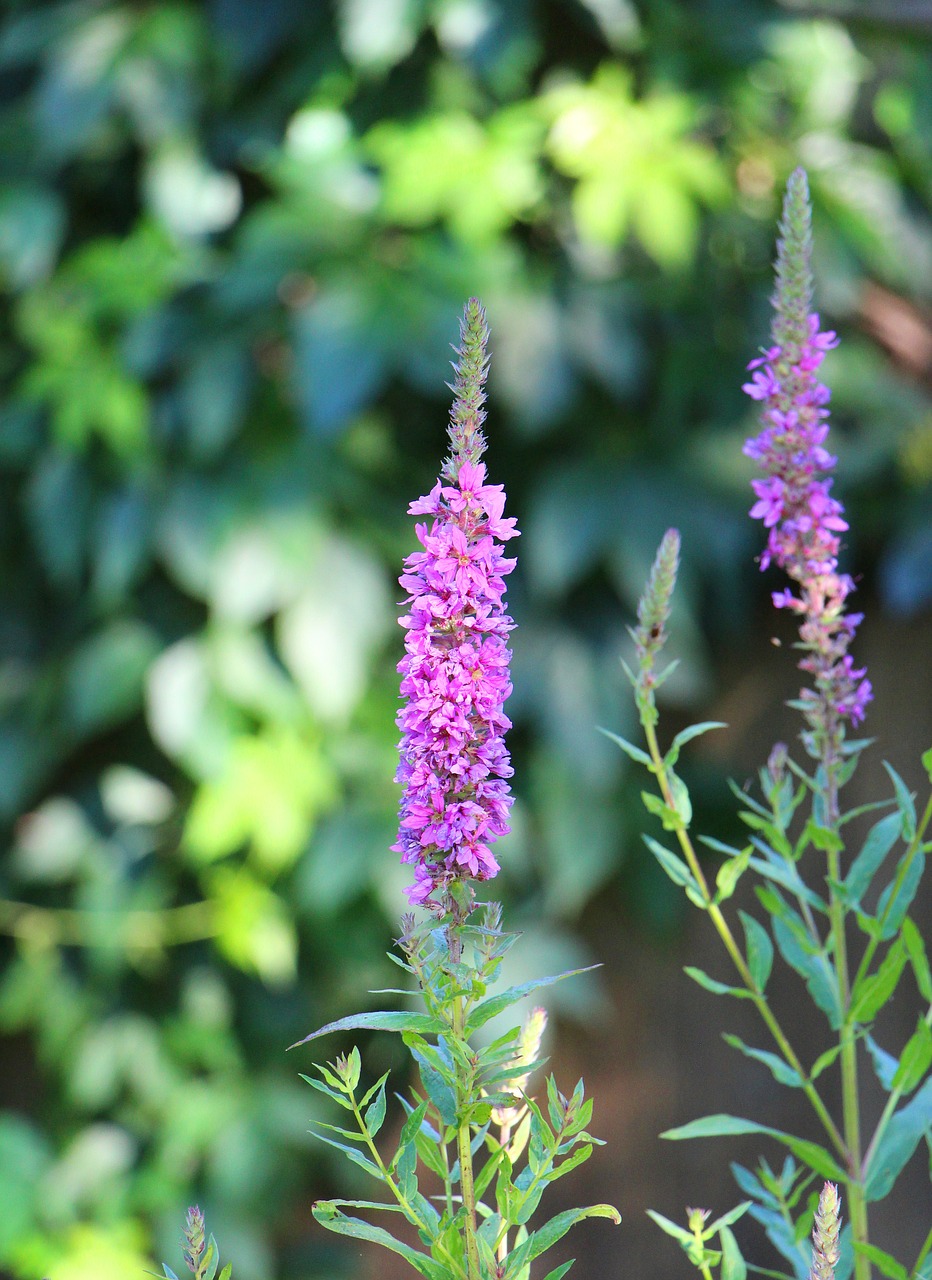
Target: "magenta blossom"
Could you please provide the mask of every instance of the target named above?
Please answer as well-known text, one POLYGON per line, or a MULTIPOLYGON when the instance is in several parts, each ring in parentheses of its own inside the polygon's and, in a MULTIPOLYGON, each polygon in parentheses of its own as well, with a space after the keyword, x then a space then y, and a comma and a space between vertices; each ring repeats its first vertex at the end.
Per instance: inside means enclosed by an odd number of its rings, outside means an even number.
POLYGON ((751 482, 757 500, 749 513, 769 530, 766 549, 759 559, 763 570, 774 560, 797 586, 773 593, 774 606, 797 613, 804 656, 798 665, 813 678, 815 689, 803 689, 800 700, 813 730, 835 737, 841 721, 861 722, 872 693, 863 668, 855 668, 847 650, 862 615, 845 614, 846 599, 855 586, 849 576, 838 572, 840 536, 848 528, 841 503, 831 495, 832 480, 825 475, 837 462, 826 450, 829 391, 816 376, 826 354, 839 341, 833 332, 820 330, 818 315, 811 313, 810 245, 810 214, 805 174, 799 169, 791 176, 784 206, 778 252, 773 345, 749 365, 753 379, 742 389, 761 406, 761 432, 745 444, 744 452, 761 465, 766 477, 751 482))
POLYGON ((463 325, 451 428, 452 454, 432 492, 410 504, 409 513, 433 518, 415 527, 422 549, 408 556, 400 583, 407 593, 408 612, 399 620, 405 629, 405 655, 399 665, 403 706, 396 721, 402 732, 397 780, 404 785, 398 841, 393 847, 414 870, 414 884, 407 889, 409 900, 443 914, 454 908, 453 886, 458 882, 490 879, 500 870, 490 846, 509 830, 507 819, 512 801, 507 780, 512 772, 503 734, 511 725, 502 708, 511 690, 507 637, 514 624, 503 608, 504 579, 516 562, 504 557, 502 543, 517 535, 514 518, 503 519, 503 486, 486 484, 486 467, 477 459, 485 444, 479 433, 487 332, 481 307, 471 301, 463 325))

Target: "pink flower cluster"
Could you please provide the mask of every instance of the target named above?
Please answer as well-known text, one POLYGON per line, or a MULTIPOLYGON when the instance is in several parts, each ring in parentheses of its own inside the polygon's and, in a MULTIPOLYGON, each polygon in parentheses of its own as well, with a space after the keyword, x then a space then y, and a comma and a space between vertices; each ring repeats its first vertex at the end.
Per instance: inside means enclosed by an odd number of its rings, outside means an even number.
POLYGON ((851 577, 837 570, 841 533, 848 529, 840 502, 830 496, 832 480, 823 475, 835 466, 836 459, 826 451, 829 390, 816 376, 827 351, 838 344, 832 331, 820 332, 818 315, 810 314, 806 321, 808 332, 802 343, 772 346, 748 366, 754 376, 742 389, 762 406, 762 432, 745 443, 744 453, 762 465, 767 477, 751 482, 758 500, 749 514, 762 520, 769 532, 767 546, 759 561, 763 570, 774 560, 798 585, 798 594, 789 589, 773 593, 774 606, 789 609, 800 616, 800 636, 807 654, 798 665, 814 677, 817 691, 803 690, 802 699, 817 718, 830 714, 858 725, 873 694, 863 668, 856 669, 847 649, 863 615, 844 613, 846 598, 855 589, 851 577))
POLYGON ((504 557, 501 543, 517 535, 514 518, 502 519, 505 498, 502 485, 487 485, 485 464, 462 461, 451 485, 438 481, 429 495, 412 503, 408 513, 433 517, 415 528, 423 549, 408 556, 400 583, 408 594, 409 611, 399 620, 406 631, 404 657, 399 664, 404 705, 396 721, 403 734, 396 780, 404 785, 398 842, 392 848, 414 867, 415 883, 406 890, 410 901, 442 912, 447 903, 449 886, 456 880, 490 880, 500 870, 489 846, 509 829, 506 818, 512 802, 507 779, 513 774, 503 736, 510 725, 502 707, 511 690, 507 636, 514 624, 504 611, 504 579, 516 562, 504 557))

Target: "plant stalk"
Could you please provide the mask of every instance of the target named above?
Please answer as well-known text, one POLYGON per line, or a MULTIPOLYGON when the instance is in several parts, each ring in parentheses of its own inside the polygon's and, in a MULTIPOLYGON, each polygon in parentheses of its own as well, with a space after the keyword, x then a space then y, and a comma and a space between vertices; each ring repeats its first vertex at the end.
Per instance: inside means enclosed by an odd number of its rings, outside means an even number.
MULTIPOLYGON (((467 1270, 469 1280, 481 1280, 480 1264, 477 1240, 477 1227, 470 1124, 468 1118, 463 1117, 463 1108, 468 1099, 468 1090, 462 1090, 457 1100, 458 1119, 457 1124, 457 1145, 463 1206, 465 1213, 464 1231, 466 1248, 467 1270)), ((453 1007, 453 1030, 456 1037, 462 1044, 465 1040, 464 1028, 465 1024, 464 997, 457 994, 453 1007)))
MULTIPOLYGON (((761 1017, 781 1051, 787 1063, 800 1075, 805 1093, 839 1156, 848 1164, 848 1152, 845 1140, 827 1109, 776 1017, 771 1010, 764 994, 760 991, 749 970, 744 957, 719 906, 715 903, 691 840, 685 828, 678 825, 676 833, 681 850, 706 902, 706 908, 721 939, 727 950, 761 1017)), ((642 722, 648 747, 663 798, 668 807, 675 810, 674 800, 653 724, 642 722)))

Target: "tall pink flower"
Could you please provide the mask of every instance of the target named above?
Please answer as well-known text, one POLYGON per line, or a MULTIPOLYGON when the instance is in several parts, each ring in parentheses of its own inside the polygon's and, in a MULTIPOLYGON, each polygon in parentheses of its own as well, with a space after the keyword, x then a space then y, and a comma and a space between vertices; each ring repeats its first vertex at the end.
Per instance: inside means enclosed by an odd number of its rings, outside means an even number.
POLYGON ((486 445, 482 434, 487 328, 484 311, 476 299, 469 300, 462 323, 450 427, 451 453, 432 492, 412 503, 408 513, 430 517, 415 528, 422 549, 407 556, 400 582, 407 593, 408 612, 399 620, 405 631, 405 655, 398 666, 404 703, 397 720, 402 733, 397 780, 403 785, 398 842, 393 847, 414 870, 414 883, 406 890, 411 903, 425 905, 440 914, 469 911, 473 897, 468 881, 491 879, 500 869, 490 847, 508 829, 510 761, 503 734, 511 727, 502 707, 511 690, 507 636, 514 625, 504 606, 504 579, 516 562, 503 556, 503 542, 517 535, 514 519, 503 518, 504 488, 486 483, 486 469, 479 459, 486 445))
POLYGON ((815 737, 811 745, 830 740, 836 744, 845 718, 855 725, 861 722, 873 693, 864 668, 856 668, 847 651, 862 615, 845 613, 847 596, 855 589, 851 577, 837 571, 841 534, 848 528, 841 503, 831 496, 832 481, 827 476, 837 461, 826 449, 829 390, 816 376, 827 351, 838 345, 835 333, 820 330, 818 316, 812 312, 811 247, 811 213, 806 175, 798 168, 789 178, 778 242, 772 346, 749 365, 753 379, 742 388, 761 405, 761 432, 745 444, 743 451, 761 465, 766 477, 751 482, 757 499, 749 514, 762 520, 768 531, 767 547, 760 560, 763 570, 774 560, 796 586, 773 593, 774 605, 798 614, 801 646, 806 651, 798 666, 811 677, 814 687, 802 689, 800 702, 815 737))

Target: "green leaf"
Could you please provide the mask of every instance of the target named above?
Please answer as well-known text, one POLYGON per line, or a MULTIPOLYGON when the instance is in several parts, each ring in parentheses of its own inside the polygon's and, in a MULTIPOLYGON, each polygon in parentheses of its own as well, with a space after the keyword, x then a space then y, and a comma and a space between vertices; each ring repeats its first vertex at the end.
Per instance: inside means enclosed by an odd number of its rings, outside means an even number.
POLYGON ((684 824, 676 810, 666 804, 662 798, 646 791, 641 791, 641 797, 644 805, 651 814, 660 818, 664 830, 674 831, 681 830, 684 824))
POLYGON ((209 1237, 205 1256, 201 1262, 198 1269, 200 1273, 199 1280, 214 1280, 219 1266, 219 1248, 215 1238, 212 1233, 209 1237))
POLYGON ((833 1181, 844 1181, 844 1172, 829 1152, 818 1144, 794 1136, 773 1128, 726 1114, 715 1114, 694 1121, 661 1134, 663 1138, 674 1140, 721 1136, 736 1136, 755 1133, 768 1135, 787 1147, 818 1174, 833 1181))
POLYGON ((316 1124, 313 1131, 318 1139, 330 1146, 343 1152, 346 1157, 353 1163, 357 1165, 378 1181, 384 1182, 384 1177, 377 1165, 359 1151, 317 1130, 322 1127, 319 1122, 311 1122, 316 1124))
POLYGON ((797 1088, 802 1087, 804 1082, 797 1071, 786 1063, 783 1059, 770 1051, 755 1049, 745 1044, 737 1035, 725 1033, 722 1038, 731 1046, 737 1049, 746 1056, 761 1062, 768 1067, 777 1082, 788 1087, 797 1088))
POLYGON ((409 1112, 403 1125, 399 1140, 399 1151, 403 1148, 414 1142, 425 1119, 429 1104, 426 1099, 415 1108, 409 1112))
POLYGON ((900 1056, 899 1065, 894 1075, 892 1084, 893 1088, 901 1090, 903 1094, 909 1094, 920 1084, 932 1063, 932 1031, 924 1019, 920 1018, 915 1032, 905 1046, 900 1056))
POLYGON ((692 806, 688 789, 685 783, 670 769, 668 776, 668 781, 670 788, 674 811, 681 826, 687 829, 692 819, 692 806))
POLYGON ((495 1016, 527 995, 534 990, 595 969, 601 966, 596 964, 545 977, 510 987, 495 995, 482 1000, 468 1015, 466 1021, 466 1034, 471 1034, 495 1016))
POLYGON ((354 1029, 391 1031, 400 1033, 409 1031, 424 1034, 438 1034, 449 1030, 448 1026, 439 1019, 429 1014, 414 1012, 373 1012, 349 1016, 330 1023, 288 1047, 292 1049, 331 1032, 354 1029))
MULTIPOLYGON (((925 855, 920 849, 913 853, 906 873, 894 897, 892 897, 896 879, 884 889, 878 901, 876 917, 883 920, 882 938, 887 939, 893 937, 897 932, 911 905, 921 881, 925 864, 925 855)), ((897 865, 897 875, 904 861, 911 856, 907 852, 897 865)))
POLYGON ((700 969, 694 966, 684 966, 684 972, 701 986, 714 994, 722 995, 726 994, 738 998, 752 998, 752 993, 745 988, 733 987, 712 978, 700 969))
POLYGON ((692 1246, 694 1239, 692 1232, 672 1221, 654 1210, 648 1209, 647 1214, 664 1232, 676 1240, 684 1247, 692 1246))
POLYGON ((909 1271, 891 1255, 872 1245, 858 1241, 852 1241, 854 1250, 857 1254, 867 1257, 877 1268, 881 1274, 892 1280, 909 1280, 909 1271))
POLYGON ((911 1157, 919 1142, 932 1129, 932 1078, 929 1078, 912 1100, 892 1117, 870 1159, 865 1174, 865 1192, 868 1201, 881 1200, 889 1193, 901 1171, 911 1157))
POLYGON ((722 1249, 721 1280, 746 1280, 747 1272, 747 1265, 741 1253, 733 1232, 726 1224, 719 1229, 719 1237, 722 1249))
POLYGON ((227 1263, 220 1273, 219 1280, 230 1280, 232 1273, 232 1263, 227 1263))
POLYGON ((732 1225, 743 1217, 752 1205, 752 1201, 748 1200, 740 1203, 716 1219, 705 1228, 710 1237, 722 1228, 732 1225))
POLYGON ((893 783, 899 815, 901 819, 903 839, 908 844, 913 838, 916 832, 916 811, 913 797, 900 776, 886 760, 884 766, 893 783))
POLYGON ((805 945, 787 920, 799 921, 799 916, 784 905, 785 911, 779 915, 772 915, 772 926, 777 945, 786 962, 803 977, 814 1002, 826 1015, 832 1028, 836 1030, 841 1026, 842 1016, 834 975, 824 953, 808 950, 813 945, 807 936, 805 945))
POLYGON ((333 1201, 318 1201, 311 1208, 316 1221, 329 1230, 342 1235, 376 1243, 400 1255, 427 1280, 449 1280, 449 1270, 425 1254, 398 1240, 387 1231, 357 1218, 342 1214, 333 1201))
POLYGON ((849 1016, 854 1022, 869 1023, 892 996, 907 961, 907 952, 904 944, 899 937, 890 948, 876 972, 861 979, 852 992, 849 1016))
POLYGON ((672 768, 677 762, 681 748, 695 738, 715 729, 723 729, 728 727, 725 722, 711 722, 698 723, 683 730, 675 736, 671 745, 664 758, 664 762, 668 768, 672 768))
POLYGON ((885 816, 872 827, 861 849, 853 862, 843 883, 847 896, 853 905, 858 905, 865 892, 869 889, 872 879, 900 834, 901 828, 901 818, 897 812, 885 816))
POLYGON ((571 1259, 548 1272, 544 1280, 561 1280, 575 1263, 575 1259, 571 1259))
POLYGON ((819 1056, 810 1071, 809 1076, 810 1080, 814 1081, 824 1070, 834 1062, 839 1055, 843 1046, 839 1043, 825 1051, 819 1056))
POLYGON ((654 765, 650 756, 644 751, 620 736, 600 726, 599 731, 617 745, 634 761, 652 770, 654 765))
POLYGON ((378 1084, 376 1096, 364 1113, 364 1122, 370 1137, 374 1137, 380 1130, 385 1119, 386 1111, 385 1084, 387 1077, 387 1073, 378 1084))
POLYGON ((773 960, 773 945, 766 929, 761 923, 744 911, 738 911, 745 935, 748 967, 758 990, 762 993, 765 989, 771 972, 773 960))
POLYGON ((570 1209, 556 1215, 537 1230, 530 1234, 525 1242, 517 1247, 509 1254, 505 1273, 506 1280, 511 1280, 520 1273, 521 1269, 543 1253, 560 1239, 576 1224, 588 1218, 597 1217, 610 1218, 617 1226, 621 1221, 621 1216, 613 1206, 606 1204, 600 1204, 583 1208, 570 1209))
POLYGON ((921 755, 921 761, 927 772, 931 782, 932 780, 932 747, 921 755))
POLYGON ((661 866, 673 883, 691 889, 696 893, 700 892, 699 887, 689 867, 679 856, 668 850, 647 834, 643 834, 642 838, 647 846, 657 859, 661 866))
POLYGON ((927 957, 923 938, 913 921, 906 917, 901 926, 901 934, 908 953, 920 993, 927 1002, 932 1003, 932 975, 927 957))
POLYGON ((716 876, 716 884, 717 892, 714 900, 719 903, 728 899, 733 895, 739 879, 747 868, 751 855, 752 850, 748 849, 720 866, 716 876))

